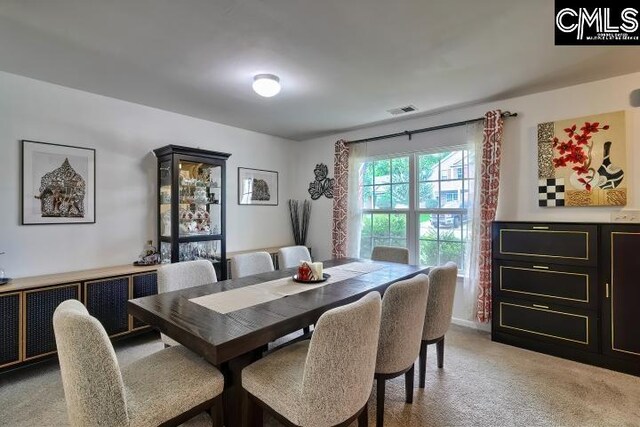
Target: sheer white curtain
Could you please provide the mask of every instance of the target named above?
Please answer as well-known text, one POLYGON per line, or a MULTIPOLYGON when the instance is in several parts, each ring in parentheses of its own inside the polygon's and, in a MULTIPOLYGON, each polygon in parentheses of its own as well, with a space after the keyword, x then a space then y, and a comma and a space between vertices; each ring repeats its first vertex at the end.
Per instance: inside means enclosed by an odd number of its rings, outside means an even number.
POLYGON ((476 306, 478 294, 479 272, 478 256, 480 249, 480 217, 481 213, 480 204, 481 166, 481 160, 484 123, 480 121, 466 126, 466 135, 469 147, 469 168, 473 168, 474 183, 473 194, 470 190, 470 197, 468 209, 468 215, 471 220, 471 231, 467 241, 465 261, 465 272, 462 296, 459 296, 465 315, 467 321, 476 319, 476 306))
POLYGON ((360 257, 360 248, 362 221, 362 205, 361 188, 360 184, 362 175, 363 164, 367 156, 367 143, 349 144, 349 172, 347 218, 347 256, 352 257, 360 257))

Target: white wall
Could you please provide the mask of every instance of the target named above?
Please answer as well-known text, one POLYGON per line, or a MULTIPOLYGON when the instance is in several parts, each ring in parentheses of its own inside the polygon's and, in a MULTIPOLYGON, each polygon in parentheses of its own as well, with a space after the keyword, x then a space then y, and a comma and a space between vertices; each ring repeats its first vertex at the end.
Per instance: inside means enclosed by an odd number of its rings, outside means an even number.
POLYGON ((227 171, 227 209, 228 251, 288 244, 292 241, 286 201, 290 197, 294 175, 290 167, 294 158, 292 141, 189 117, 5 73, 0 73, 0 251, 7 251, 0 258, 0 263, 10 277, 17 277, 129 263, 136 259, 146 240, 151 239, 157 244, 156 227, 156 159, 150 151, 171 143, 231 153, 227 171), (21 139, 95 148, 97 163, 96 174, 97 194, 96 225, 20 225, 20 143, 21 139), (251 207, 237 205, 237 166, 259 168, 279 171, 279 207, 251 207))
MULTIPOLYGON (((627 141, 628 156, 627 173, 631 180, 627 209, 640 209, 640 116, 640 109, 630 106, 631 91, 640 88, 640 72, 618 77, 536 94, 487 103, 430 116, 361 129, 354 131, 306 141, 299 148, 300 152, 295 191, 298 198, 308 197, 306 189, 313 176, 313 165, 322 162, 333 166, 333 143, 340 138, 351 140, 465 120, 483 116, 486 111, 494 109, 507 110, 518 113, 518 117, 506 119, 503 150, 500 195, 497 218, 501 220, 559 221, 592 221, 609 222, 611 213, 621 209, 604 207, 590 208, 540 208, 537 203, 537 123, 627 109, 628 127, 629 131, 627 141)), ((328 259, 331 253, 332 201, 323 197, 313 203, 309 244, 313 246, 315 256, 328 259)), ((384 147, 384 151, 409 151, 415 148, 417 139, 411 143, 404 137, 370 143, 371 146, 392 144, 394 148, 384 147)), ((424 139, 424 148, 456 143, 430 137, 424 139)), ((369 151, 381 151, 380 147, 373 147, 369 151)), ((464 318, 463 313, 457 312, 456 316, 464 318)))

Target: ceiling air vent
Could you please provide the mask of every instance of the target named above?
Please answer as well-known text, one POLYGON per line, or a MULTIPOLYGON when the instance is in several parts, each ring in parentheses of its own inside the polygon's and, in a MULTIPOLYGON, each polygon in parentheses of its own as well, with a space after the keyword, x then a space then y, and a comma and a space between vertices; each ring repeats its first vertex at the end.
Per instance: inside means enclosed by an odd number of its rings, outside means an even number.
POLYGON ((390 114, 395 115, 399 115, 413 112, 417 111, 417 108, 413 105, 408 105, 406 106, 405 106, 388 110, 387 110, 390 114))

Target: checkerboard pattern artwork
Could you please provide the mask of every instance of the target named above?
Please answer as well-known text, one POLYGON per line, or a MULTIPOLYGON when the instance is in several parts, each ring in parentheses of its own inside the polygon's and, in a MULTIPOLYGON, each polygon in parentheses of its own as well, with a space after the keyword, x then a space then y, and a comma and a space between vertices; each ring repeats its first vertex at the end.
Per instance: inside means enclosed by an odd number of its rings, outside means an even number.
POLYGON ((554 179, 539 179, 538 189, 539 199, 539 206, 544 207, 548 207, 565 206, 565 183, 563 178, 556 178, 554 179))

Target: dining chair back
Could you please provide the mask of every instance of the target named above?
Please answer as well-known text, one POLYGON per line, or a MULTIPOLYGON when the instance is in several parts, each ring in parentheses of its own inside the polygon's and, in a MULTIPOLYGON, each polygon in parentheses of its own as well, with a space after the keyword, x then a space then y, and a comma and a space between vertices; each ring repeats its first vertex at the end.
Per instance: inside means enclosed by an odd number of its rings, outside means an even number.
POLYGON ((64 301, 56 309, 52 318, 68 415, 71 426, 78 427, 103 425, 136 427, 158 425, 178 425, 204 411, 211 411, 215 427, 222 427, 222 393, 224 386, 224 377, 216 368, 181 345, 159 351, 135 361, 121 370, 114 349, 104 328, 98 320, 90 315, 82 303, 74 299, 64 301))
POLYGON ((291 246, 289 247, 284 247, 279 249, 278 254, 278 265, 279 269, 286 269, 299 266, 300 261, 312 261, 311 256, 309 250, 306 246, 291 246))
POLYGON ((69 419, 73 426, 98 425, 106 420, 113 425, 129 425, 124 385, 115 352, 104 328, 97 319, 89 315, 85 307, 78 300, 66 300, 54 311, 53 322, 59 360, 69 419))
POLYGON ((326 425, 334 424, 351 416, 364 406, 370 395, 374 376, 381 317, 381 301, 379 293, 370 293, 357 302, 328 311, 321 316, 316 324, 310 344, 305 366, 302 387, 302 402, 308 402, 302 416, 303 425, 319 424, 318 419, 326 421, 326 425))
MULTIPOLYGON (((194 260, 162 265, 157 271, 158 289, 159 294, 217 282, 217 276, 214 268, 211 262, 207 260, 194 260)), ((177 341, 161 333, 161 339, 166 346, 171 346, 180 345, 177 341)))
POLYGON ((444 343, 445 335, 451 323, 457 278, 458 269, 456 263, 449 262, 444 265, 432 268, 429 273, 430 286, 427 307, 425 314, 421 348, 420 351, 420 387, 424 388, 425 382, 427 345, 435 343, 437 347, 437 363, 439 368, 443 368, 444 356, 444 343))
POLYGON ((424 321, 423 336, 423 340, 433 340, 444 336, 448 329, 451 323, 457 276, 457 266, 454 262, 449 262, 443 266, 433 268, 429 273, 430 286, 428 303, 424 321))
POLYGON ((395 247, 385 246, 375 246, 372 251, 371 259, 375 261, 383 261, 399 263, 405 264, 409 264, 409 250, 406 248, 395 247))
POLYGON ((212 263, 207 260, 194 260, 162 265, 157 271, 158 287, 158 292, 161 293, 183 289, 217 282, 217 276, 212 263))
POLYGON ((245 391, 245 414, 265 408, 274 414, 277 419, 287 426, 348 426, 357 416, 359 427, 367 424, 367 405, 374 379, 381 313, 381 299, 379 293, 371 292, 356 302, 329 310, 320 317, 310 341, 303 341, 283 348, 255 362, 242 371, 242 384, 245 391), (256 408, 251 408, 251 401, 259 402, 256 408))
POLYGON ((252 275, 273 271, 274 269, 272 258, 270 254, 266 252, 254 252, 234 256, 231 260, 231 275, 233 279, 236 279, 252 275))
POLYGON ((424 318, 429 291, 429 277, 424 274, 419 274, 412 278, 397 282, 388 287, 382 300, 382 311, 379 342, 378 346, 375 377, 377 382, 377 425, 381 427, 384 423, 385 381, 405 374, 405 401, 412 404, 413 396, 414 363, 418 356, 421 343, 424 318))

